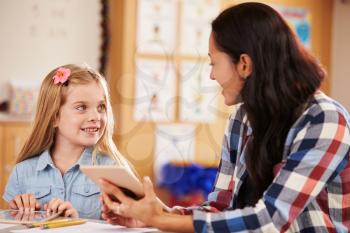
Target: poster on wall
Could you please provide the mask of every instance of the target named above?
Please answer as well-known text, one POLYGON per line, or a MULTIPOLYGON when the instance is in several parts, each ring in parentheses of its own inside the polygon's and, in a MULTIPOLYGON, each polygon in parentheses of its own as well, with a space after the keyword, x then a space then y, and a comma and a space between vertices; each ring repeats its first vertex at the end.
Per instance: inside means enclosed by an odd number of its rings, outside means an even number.
POLYGON ((175 110, 176 79, 173 65, 165 60, 145 59, 137 59, 136 62, 135 96, 134 103, 134 117, 136 121, 163 121, 168 122, 174 120, 175 110))
POLYGON ((181 16, 180 21, 181 29, 180 49, 180 53, 185 55, 198 56, 206 56, 208 52, 208 39, 210 34, 211 28, 211 23, 213 19, 217 16, 220 10, 220 0, 186 0, 181 2, 181 16))
MULTIPOLYGON (((162 125, 157 125, 156 131, 155 150, 154 167, 155 177, 157 178, 157 182, 168 183, 174 182, 177 180, 170 180, 164 181, 162 177, 162 169, 164 165, 170 162, 176 162, 181 164, 185 164, 194 161, 194 148, 196 128, 194 125, 186 124, 164 124, 162 125)), ((178 174, 177 178, 180 179, 181 178, 181 174, 178 174)))
POLYGON ((137 29, 137 40, 136 53, 148 53, 155 54, 166 55, 174 51, 176 44, 177 0, 138 0, 137 29))
POLYGON ((208 63, 203 63, 183 62, 181 65, 180 92, 180 118, 182 121, 201 122, 209 123, 215 121, 217 113, 217 109, 219 92, 219 88, 217 82, 210 79, 210 74, 211 68, 208 63))
POLYGON ((310 11, 304 8, 298 7, 292 7, 280 6, 272 5, 282 16, 287 22, 288 24, 291 28, 296 34, 300 40, 301 42, 306 48, 311 49, 311 15, 310 11))

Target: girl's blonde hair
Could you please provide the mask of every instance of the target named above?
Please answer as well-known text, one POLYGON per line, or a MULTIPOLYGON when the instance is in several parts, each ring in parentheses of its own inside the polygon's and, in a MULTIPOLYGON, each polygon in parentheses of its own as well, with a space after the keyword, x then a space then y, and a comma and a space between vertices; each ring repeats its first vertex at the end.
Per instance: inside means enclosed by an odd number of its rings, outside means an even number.
POLYGON ((53 70, 46 76, 42 83, 39 94, 34 124, 29 137, 22 148, 16 161, 18 163, 27 159, 37 156, 45 150, 49 149, 52 147, 55 140, 55 129, 54 124, 55 120, 58 116, 60 108, 65 102, 68 86, 73 85, 83 85, 95 82, 102 87, 105 95, 106 109, 106 113, 107 117, 106 122, 106 128, 98 142, 94 145, 93 152, 93 162, 96 162, 96 154, 98 151, 108 155, 114 159, 118 164, 129 168, 129 165, 127 161, 119 152, 113 140, 114 121, 108 88, 106 81, 102 76, 91 68, 69 64, 61 67, 70 69, 71 73, 67 81, 63 84, 54 84, 53 78, 60 67, 53 70))

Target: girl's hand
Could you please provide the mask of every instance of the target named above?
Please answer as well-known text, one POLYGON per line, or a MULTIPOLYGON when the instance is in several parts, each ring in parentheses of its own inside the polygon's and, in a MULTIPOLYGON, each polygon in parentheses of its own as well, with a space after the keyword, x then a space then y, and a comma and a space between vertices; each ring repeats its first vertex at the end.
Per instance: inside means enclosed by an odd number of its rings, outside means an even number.
POLYGON ((34 219, 36 214, 34 211, 29 212, 19 211, 16 210, 12 212, 10 210, 10 213, 14 219, 21 221, 29 221, 34 219))
POLYGON ((149 177, 145 177, 143 182, 145 197, 137 201, 128 197, 116 186, 112 184, 105 180, 100 180, 101 187, 105 193, 102 194, 103 201, 107 208, 111 211, 116 215, 121 216, 127 219, 133 219, 138 220, 142 222, 147 225, 152 226, 156 218, 164 214, 163 210, 163 206, 158 200, 154 191, 153 185, 149 177), (108 194, 112 195, 120 201, 120 203, 112 201, 108 194))
POLYGON ((38 210, 42 207, 41 206, 37 199, 35 198, 34 194, 28 193, 24 194, 23 194, 15 196, 14 199, 9 202, 9 205, 10 209, 18 209, 22 211, 27 212, 38 210))
POLYGON ((67 201, 63 201, 62 199, 57 198, 53 198, 50 202, 44 205, 44 210, 47 210, 47 213, 61 213, 62 216, 69 217, 78 218, 79 216, 77 210, 74 208, 73 207, 71 203, 67 201))

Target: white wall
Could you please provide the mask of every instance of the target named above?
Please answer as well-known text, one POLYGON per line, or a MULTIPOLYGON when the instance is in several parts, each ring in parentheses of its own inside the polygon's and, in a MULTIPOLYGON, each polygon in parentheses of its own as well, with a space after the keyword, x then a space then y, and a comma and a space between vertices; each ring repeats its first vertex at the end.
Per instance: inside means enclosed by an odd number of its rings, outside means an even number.
POLYGON ((49 71, 58 66, 69 63, 87 63, 94 68, 98 68, 98 64, 101 32, 100 27, 100 0, 0 0, 0 29, 1 33, 0 40, 0 83, 6 80, 20 80, 20 82, 35 83, 39 83, 49 71))
POLYGON ((331 75, 332 77, 331 92, 331 96, 337 100, 343 105, 350 111, 350 23, 350 1, 334 0, 333 25, 332 48, 332 65, 331 63, 332 71, 331 75))

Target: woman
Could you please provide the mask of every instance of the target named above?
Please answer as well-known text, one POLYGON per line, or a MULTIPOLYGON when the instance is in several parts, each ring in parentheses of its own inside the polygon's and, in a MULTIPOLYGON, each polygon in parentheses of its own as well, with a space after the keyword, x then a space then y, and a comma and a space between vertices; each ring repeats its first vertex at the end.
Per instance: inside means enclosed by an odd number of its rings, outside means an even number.
POLYGON ((220 165, 213 192, 209 194, 207 203, 196 208, 175 208, 166 211, 157 200, 150 179, 144 179, 145 197, 137 202, 128 198, 117 188, 105 181, 101 181, 105 193, 102 198, 105 204, 103 216, 110 222, 132 226, 144 224, 168 231, 185 232, 242 232, 246 231, 263 232, 347 232, 350 226, 350 180, 346 177, 350 176, 349 154, 350 150, 349 115, 342 106, 318 90, 326 74, 318 63, 300 44, 286 23, 277 12, 270 7, 260 3, 244 3, 224 10, 213 22, 209 43, 209 54, 212 65, 211 79, 216 80, 221 86, 226 105, 237 105, 230 118, 225 134, 220 165), (107 193, 118 198, 120 203, 111 201, 107 193))

